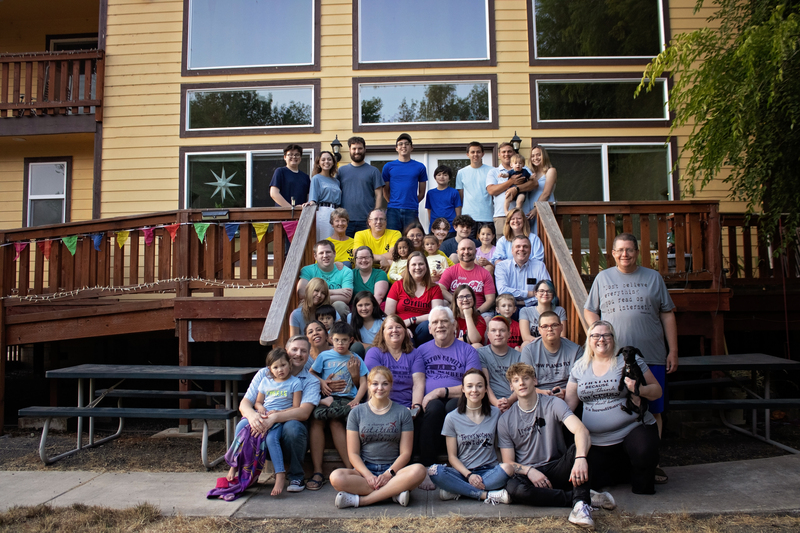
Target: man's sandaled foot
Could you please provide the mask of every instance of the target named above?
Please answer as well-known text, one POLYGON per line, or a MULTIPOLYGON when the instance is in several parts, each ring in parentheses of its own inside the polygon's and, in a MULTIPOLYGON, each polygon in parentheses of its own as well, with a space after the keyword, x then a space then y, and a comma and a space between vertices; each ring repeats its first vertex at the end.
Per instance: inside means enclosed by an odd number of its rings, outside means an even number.
POLYGON ((315 472, 312 476, 306 483, 306 488, 313 491, 320 490, 324 484, 324 478, 322 472, 315 472))
POLYGON ((668 477, 664 470, 659 467, 658 466, 655 470, 655 483, 658 484, 664 484, 668 483, 668 477))

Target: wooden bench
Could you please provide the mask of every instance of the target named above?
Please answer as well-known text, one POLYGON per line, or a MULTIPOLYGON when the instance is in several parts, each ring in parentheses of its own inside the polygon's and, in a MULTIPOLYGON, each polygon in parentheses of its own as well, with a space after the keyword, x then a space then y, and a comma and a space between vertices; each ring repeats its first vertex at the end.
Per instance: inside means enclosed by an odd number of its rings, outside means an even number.
POLYGON ((125 418, 178 419, 203 419, 203 432, 201 450, 201 457, 204 466, 209 469, 218 464, 224 459, 224 455, 212 461, 208 460, 208 439, 209 433, 208 420, 231 420, 239 413, 235 409, 162 409, 140 408, 104 407, 63 407, 36 406, 19 409, 19 417, 34 417, 45 418, 39 449, 40 458, 46 464, 50 464, 64 457, 72 455, 85 448, 94 447, 119 437, 123 429, 125 418), (89 443, 53 457, 49 457, 46 452, 46 443, 52 418, 67 418, 70 417, 88 417, 93 418, 102 417, 119 418, 119 426, 116 433, 95 442, 91 432, 89 443))
POLYGON ((800 399, 791 399, 772 398, 768 399, 711 399, 689 400, 670 400, 668 406, 669 410, 698 410, 715 409, 760 409, 783 408, 796 408, 800 407, 800 399))
MULTIPOLYGON (((218 399, 223 400, 218 404, 223 405, 226 393, 222 392, 190 391, 146 390, 120 389, 101 389, 94 392, 96 397, 102 396, 112 398, 160 399, 184 399, 188 400, 201 399, 218 399)), ((238 395, 240 399, 244 397, 244 393, 240 392, 238 395)))

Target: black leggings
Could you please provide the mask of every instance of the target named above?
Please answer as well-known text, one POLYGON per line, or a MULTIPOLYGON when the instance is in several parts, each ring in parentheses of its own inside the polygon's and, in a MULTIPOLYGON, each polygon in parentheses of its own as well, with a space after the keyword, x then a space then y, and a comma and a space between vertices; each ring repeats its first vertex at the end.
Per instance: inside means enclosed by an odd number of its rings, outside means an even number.
POLYGON ((415 454, 419 454, 421 463, 427 467, 437 462, 437 456, 446 452, 445 437, 441 434, 446 415, 458 406, 458 398, 441 399, 437 398, 428 403, 423 415, 417 417, 415 427, 415 454))
POLYGON ((621 443, 608 446, 591 446, 588 456, 589 465, 591 473, 591 485, 593 490, 600 490, 602 487, 630 482, 632 486, 632 492, 636 494, 655 494, 654 482, 655 469, 659 461, 659 437, 656 423, 649 425, 639 425, 626 436, 621 443))

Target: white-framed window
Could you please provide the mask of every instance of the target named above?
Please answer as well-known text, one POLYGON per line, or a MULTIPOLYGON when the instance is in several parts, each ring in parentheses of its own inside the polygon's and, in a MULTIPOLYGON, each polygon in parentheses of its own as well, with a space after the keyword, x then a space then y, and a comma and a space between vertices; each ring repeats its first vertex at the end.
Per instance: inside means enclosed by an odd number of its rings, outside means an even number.
POLYGON ((547 150, 551 165, 558 170, 558 181, 555 193, 557 201, 621 201, 670 200, 674 199, 672 172, 673 157, 671 144, 665 146, 663 141, 610 141, 591 142, 539 142, 547 150))
POLYGON ((604 60, 613 61, 622 59, 641 60, 645 63, 663 50, 668 37, 665 17, 667 0, 631 0, 624 2, 591 2, 589 6, 585 0, 529 0, 528 8, 531 12, 529 29, 531 61, 552 61, 567 60, 590 61, 604 60))
POLYGON ((185 132, 210 132, 223 130, 227 133, 231 129, 244 130, 265 129, 284 130, 288 128, 312 128, 316 121, 314 105, 316 89, 315 84, 307 85, 266 85, 250 87, 235 87, 186 89, 185 102, 185 132))
POLYGON ((610 123, 634 126, 665 126, 670 117, 668 107, 668 84, 666 78, 658 78, 654 89, 650 91, 643 91, 634 99, 634 93, 641 80, 640 76, 634 77, 623 74, 616 74, 602 77, 582 78, 577 75, 531 75, 532 97, 533 127, 547 127, 551 124, 562 126, 566 123, 589 125, 595 123, 604 126, 610 123))
POLYGON ((369 68, 374 65, 392 64, 392 68, 414 67, 422 63, 445 64, 452 67, 461 64, 490 64, 494 59, 494 0, 388 0, 359 0, 355 3, 357 31, 354 37, 355 63, 358 68, 369 68), (400 25, 395 27, 395 21, 405 21, 400 25))
POLYGON ((37 226, 64 223, 68 219, 67 209, 71 167, 71 158, 55 159, 48 158, 48 160, 25 160, 25 226, 37 226))
POLYGON ((232 0, 224 2, 217 0, 189 0, 185 15, 187 19, 186 52, 187 70, 197 70, 313 66, 315 62, 316 41, 315 20, 318 0, 232 0))
MULTIPOLYGON (((233 151, 213 150, 198 152, 188 152, 184 153, 185 183, 184 205, 188 208, 224 208, 267 207, 275 205, 269 194, 270 183, 276 169, 285 165, 282 149, 273 150, 237 150, 233 151)), ((304 149, 299 169, 310 175, 314 157, 314 150, 304 149)))

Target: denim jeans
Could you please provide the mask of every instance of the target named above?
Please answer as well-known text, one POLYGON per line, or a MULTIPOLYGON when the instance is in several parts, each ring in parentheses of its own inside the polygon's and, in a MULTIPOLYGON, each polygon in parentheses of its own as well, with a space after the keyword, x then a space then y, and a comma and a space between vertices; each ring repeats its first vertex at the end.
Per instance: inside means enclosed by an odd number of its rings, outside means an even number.
POLYGON ((455 494, 459 494, 465 496, 475 499, 480 499, 482 491, 498 490, 505 487, 510 478, 502 468, 498 464, 492 467, 486 466, 472 469, 472 473, 481 476, 485 489, 479 489, 469 483, 467 479, 454 468, 444 465, 433 465, 429 471, 435 471, 435 474, 430 474, 431 481, 439 488, 455 494))
POLYGON ((415 348, 417 348, 423 344, 433 339, 432 335, 430 334, 429 327, 429 322, 426 320, 417 323, 414 329, 412 342, 415 348))
MULTIPOLYGON (((295 420, 291 420, 282 424, 282 433, 279 437, 282 450, 288 454, 289 464, 287 475, 287 480, 303 480, 305 475, 303 465, 308 445, 308 431, 305 423, 295 420)), ((248 419, 242 418, 237 425, 235 435, 244 427, 248 425, 248 419)), ((273 459, 273 465, 277 472, 277 468, 273 459)), ((281 463, 285 457, 281 454, 281 463)), ((269 456, 272 457, 271 451, 269 456)))
POLYGON ((266 438, 266 446, 273 464, 274 472, 277 473, 285 473, 283 453, 280 442, 283 432, 283 423, 277 423, 272 425, 268 431, 266 438))
POLYGON ((364 464, 371 473, 375 476, 379 476, 384 473, 388 471, 392 468, 393 463, 383 464, 377 464, 364 461, 364 464))
POLYGON ((366 221, 361 221, 349 220, 347 228, 345 233, 348 237, 353 238, 356 232, 368 229, 368 225, 366 221))
POLYGON ((418 209, 410 209, 388 208, 387 211, 387 228, 402 232, 406 226, 414 222, 418 222, 418 209))

